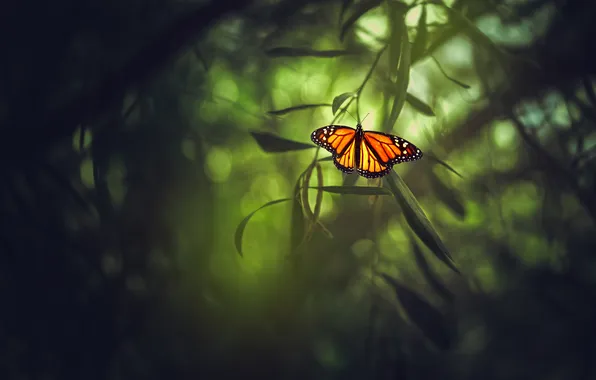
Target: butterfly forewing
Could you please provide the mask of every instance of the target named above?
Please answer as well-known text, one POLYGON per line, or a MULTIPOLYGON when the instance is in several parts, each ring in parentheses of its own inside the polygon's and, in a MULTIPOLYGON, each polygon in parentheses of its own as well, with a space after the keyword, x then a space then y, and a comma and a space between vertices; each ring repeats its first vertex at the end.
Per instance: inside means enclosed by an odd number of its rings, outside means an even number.
POLYGON ((344 152, 349 145, 354 139, 356 130, 350 127, 334 125, 329 125, 316 130, 312 133, 311 138, 314 143, 333 153, 334 157, 339 155, 344 152))
POLYGON ((392 165, 404 162, 419 160, 422 156, 422 152, 415 145, 400 137, 393 135, 378 132, 364 131, 364 140, 369 147, 374 151, 377 157, 383 164, 392 165))

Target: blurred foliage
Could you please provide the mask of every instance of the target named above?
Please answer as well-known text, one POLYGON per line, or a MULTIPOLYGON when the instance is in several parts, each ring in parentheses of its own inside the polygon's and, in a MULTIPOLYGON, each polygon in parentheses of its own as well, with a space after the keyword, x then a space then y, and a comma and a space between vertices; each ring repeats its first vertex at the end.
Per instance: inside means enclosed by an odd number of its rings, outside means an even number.
POLYGON ((64 0, 44 3, 27 0, 4 6, 0 16, 2 59, 0 63, 0 123, 6 136, 0 141, 0 216, 0 378, 5 379, 221 379, 236 375, 281 379, 588 379, 596 377, 596 305, 596 182, 595 3, 590 1, 502 0, 181 1, 177 0, 131 1, 64 0), (348 112, 368 129, 397 133, 423 149, 423 160, 399 165, 383 181, 343 175, 309 139, 312 130, 331 123, 355 124, 348 112))

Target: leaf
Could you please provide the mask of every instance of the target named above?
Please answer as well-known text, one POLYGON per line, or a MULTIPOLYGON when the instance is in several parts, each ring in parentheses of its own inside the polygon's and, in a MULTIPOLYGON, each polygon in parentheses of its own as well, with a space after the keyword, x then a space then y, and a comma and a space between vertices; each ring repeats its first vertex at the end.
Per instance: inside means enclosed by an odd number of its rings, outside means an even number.
POLYGON ((327 192, 331 193, 342 194, 367 195, 391 195, 390 191, 384 188, 379 187, 359 186, 324 186, 319 188, 315 187, 310 188, 316 189, 320 189, 327 192))
POLYGON ((319 162, 333 161, 333 156, 332 155, 318 159, 318 163, 319 162))
POLYGON ((343 41, 346 33, 349 28, 353 26, 360 17, 369 11, 377 7, 381 4, 381 0, 364 0, 356 5, 353 12, 350 17, 346 20, 342 26, 340 34, 340 41, 343 41))
POLYGON ((323 107, 330 107, 331 105, 332 104, 320 103, 318 104, 307 104, 295 106, 279 110, 276 110, 268 111, 268 114, 272 115, 279 116, 287 114, 291 112, 309 109, 323 107))
POLYGON ((426 51, 426 47, 428 40, 428 30, 426 22, 427 19, 426 14, 426 5, 422 5, 422 11, 418 23, 416 37, 413 44, 411 53, 412 61, 416 62, 423 56, 426 51))
POLYGON ((414 108, 421 113, 426 115, 429 116, 435 116, 435 115, 431 107, 413 95, 409 93, 406 93, 406 101, 414 108))
POLYGON ((449 80, 456 84, 465 89, 467 89, 471 88, 471 86, 456 79, 450 76, 446 73, 437 59, 433 56, 432 57, 432 58, 436 64, 443 75, 449 80))
POLYGON ((335 116, 336 113, 344 102, 348 99, 354 96, 356 94, 353 92, 348 92, 340 94, 333 99, 332 108, 332 112, 335 116))
POLYGON ((450 327, 442 313, 413 291, 402 285, 396 280, 386 274, 381 273, 381 277, 394 288, 397 297, 408 317, 420 330, 423 334, 439 348, 446 351, 451 345, 452 337, 450 331, 450 327))
POLYGON ((339 25, 341 25, 345 13, 352 4, 353 4, 354 0, 343 0, 342 3, 339 16, 339 25))
POLYGON ((465 218, 466 211, 460 196, 452 189, 446 186, 437 176, 437 175, 430 171, 429 174, 430 183, 437 198, 441 201, 452 211, 461 219, 465 218))
POLYGON ((306 173, 306 169, 298 179, 295 186, 292 201, 293 199, 291 219, 290 244, 290 250, 294 254, 304 239, 305 235, 306 221, 305 222, 304 210, 300 201, 301 180, 303 180, 306 173))
POLYGON ((454 264, 451 255, 422 209, 414 196, 398 174, 393 170, 391 174, 386 177, 386 181, 396 200, 400 206, 410 227, 414 232, 437 257, 456 273, 461 274, 454 264))
POLYGON ((404 106, 407 94, 407 89, 409 84, 410 66, 410 44, 408 38, 407 33, 403 34, 402 49, 398 71, 397 76, 397 82, 396 93, 388 122, 385 128, 387 132, 392 129, 404 106))
POLYGON ((291 198, 285 198, 287 199, 282 199, 271 201, 265 204, 245 217, 242 221, 238 226, 235 233, 235 244, 238 254, 243 257, 242 246, 242 239, 244 231, 251 217, 258 211, 264 208, 280 203, 291 200, 291 198))
POLYGON ((459 177, 463 179, 463 176, 459 173, 451 166, 434 155, 434 153, 430 152, 426 152, 425 155, 427 157, 438 164, 443 166, 453 173, 459 177))
POLYGON ((266 152, 275 153, 293 151, 309 149, 315 148, 316 146, 309 144, 302 143, 282 138, 278 136, 268 132, 262 132, 250 131, 251 134, 258 144, 262 150, 266 152))
POLYGON ((404 4, 397 2, 388 2, 389 11, 390 27, 389 52, 389 67, 391 78, 391 80, 399 80, 398 75, 398 71, 399 61, 403 50, 402 45, 404 40, 403 36, 408 34, 405 22, 405 16, 408 9, 404 4))
POLYGON ((329 58, 344 56, 349 55, 355 55, 359 53, 358 51, 354 50, 318 50, 307 48, 279 47, 278 47, 267 50, 265 53, 269 56, 274 57, 306 57, 329 58))
POLYGON ((412 244, 412 249, 416 262, 422 273, 424 277, 428 282, 435 292, 448 303, 453 303, 454 297, 450 290, 446 288, 444 284, 440 281, 430 267, 422 251, 416 242, 414 237, 411 235, 410 239, 412 244))

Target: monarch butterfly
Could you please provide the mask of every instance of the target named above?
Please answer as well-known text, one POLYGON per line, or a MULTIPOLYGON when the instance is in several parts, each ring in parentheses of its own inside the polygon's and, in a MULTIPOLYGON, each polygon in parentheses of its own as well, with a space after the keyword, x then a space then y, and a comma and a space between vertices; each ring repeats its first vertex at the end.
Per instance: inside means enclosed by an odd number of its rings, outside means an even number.
POLYGON ((394 164, 421 159, 423 155, 420 149, 413 144, 402 138, 394 135, 378 132, 364 131, 358 122, 356 129, 347 126, 335 125, 330 125, 317 129, 312 133, 311 138, 314 143, 324 148, 333 154, 333 162, 338 169, 346 173, 351 173, 356 169, 361 176, 368 178, 376 178, 386 176, 391 170, 394 164))

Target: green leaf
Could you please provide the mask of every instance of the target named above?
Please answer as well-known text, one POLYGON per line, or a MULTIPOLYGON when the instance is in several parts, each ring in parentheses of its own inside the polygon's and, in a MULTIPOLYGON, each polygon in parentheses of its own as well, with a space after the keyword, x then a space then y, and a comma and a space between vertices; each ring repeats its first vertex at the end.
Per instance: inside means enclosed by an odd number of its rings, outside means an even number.
POLYGON ((448 187, 431 171, 428 174, 433 191, 437 197, 442 202, 461 219, 465 218, 466 211, 460 196, 452 189, 448 187))
POLYGON ((262 150, 266 152, 275 153, 293 151, 315 148, 316 146, 309 144, 302 143, 282 138, 278 136, 271 133, 266 132, 262 132, 250 131, 251 134, 258 144, 262 150))
POLYGON ((407 92, 406 97, 406 101, 414 108, 421 113, 426 115, 429 116, 435 116, 435 115, 431 107, 413 95, 407 92))
POLYGON ((353 92, 347 92, 339 95, 334 98, 332 104, 332 113, 335 115, 343 103, 348 99, 354 96, 356 94, 353 92))
POLYGON ((333 161, 333 156, 328 156, 318 159, 318 163, 319 162, 333 161))
POLYGON ((353 26, 360 17, 369 11, 377 7, 381 4, 381 0, 365 0, 355 5, 353 12, 344 23, 341 29, 340 36, 340 41, 343 41, 346 33, 349 28, 353 26))
POLYGON ((435 255, 440 260, 457 273, 461 274, 454 264, 451 255, 414 196, 400 176, 394 170, 386 178, 386 182, 403 212, 407 222, 413 231, 435 255))
POLYGON ((443 350, 450 349, 452 338, 451 330, 446 318, 438 310, 416 293, 398 282, 387 274, 381 273, 381 277, 390 285, 394 288, 397 297, 399 301, 411 322, 415 324, 425 336, 439 348, 443 350))
POLYGON ((310 187, 316 189, 320 189, 327 192, 331 193, 342 194, 367 195, 391 195, 390 191, 386 189, 381 187, 363 186, 325 186, 321 187, 310 187))
POLYGON ((413 253, 417 264, 421 271, 424 277, 428 282, 435 292, 448 303, 452 303, 454 299, 452 292, 448 289, 445 286, 437 277, 429 265, 422 251, 416 242, 414 237, 411 234, 410 237, 413 253))
POLYGON ((407 33, 404 33, 402 37, 402 42, 401 46, 402 48, 399 66, 397 74, 397 84, 393 103, 388 123, 385 127, 385 131, 390 131, 393 127, 402 110, 406 100, 407 94, 407 89, 409 84, 410 68, 410 45, 407 33))
POLYGON ((440 63, 433 55, 432 58, 443 75, 449 80, 456 84, 465 89, 468 89, 472 87, 467 84, 462 82, 450 76, 445 72, 440 63))
POLYGON ((271 57, 306 57, 329 58, 344 56, 349 55, 355 55, 360 53, 355 50, 318 50, 307 48, 279 47, 268 49, 265 53, 271 57))
POLYGON ((422 11, 418 23, 416 37, 413 44, 411 53, 412 61, 416 62, 423 56, 426 51, 426 46, 428 42, 428 30, 426 22, 427 19, 426 14, 426 5, 422 5, 422 11))
POLYGON ((271 201, 265 204, 245 217, 242 221, 238 226, 235 233, 235 244, 238 254, 243 257, 242 244, 242 239, 246 226, 253 215, 258 211, 264 208, 280 203, 291 200, 291 198, 285 198, 287 199, 282 199, 271 201))
POLYGON ((399 61, 403 50, 402 45, 404 40, 403 36, 408 34, 405 22, 405 16, 408 9, 406 5, 398 2, 388 2, 390 25, 389 56, 389 61, 388 63, 392 81, 398 79, 398 75, 399 61))
POLYGON ((339 21, 338 25, 341 25, 345 13, 352 4, 353 4, 354 0, 343 0, 342 3, 339 16, 339 21))
POLYGON ((290 242, 290 249, 292 253, 296 252, 298 248, 304 240, 306 231, 306 221, 304 213, 304 209, 301 203, 301 182, 304 178, 309 168, 306 169, 298 179, 295 186, 292 201, 293 199, 291 219, 290 242))
POLYGON ((320 103, 318 104, 307 104, 295 106, 279 110, 276 110, 268 111, 268 114, 272 115, 279 116, 287 114, 291 112, 303 110, 316 108, 323 107, 330 107, 331 105, 332 104, 320 103))
POLYGON ((426 157, 440 165, 443 166, 453 173, 459 177, 463 179, 463 176, 459 173, 451 166, 439 158, 431 152, 426 152, 425 155, 426 157))

